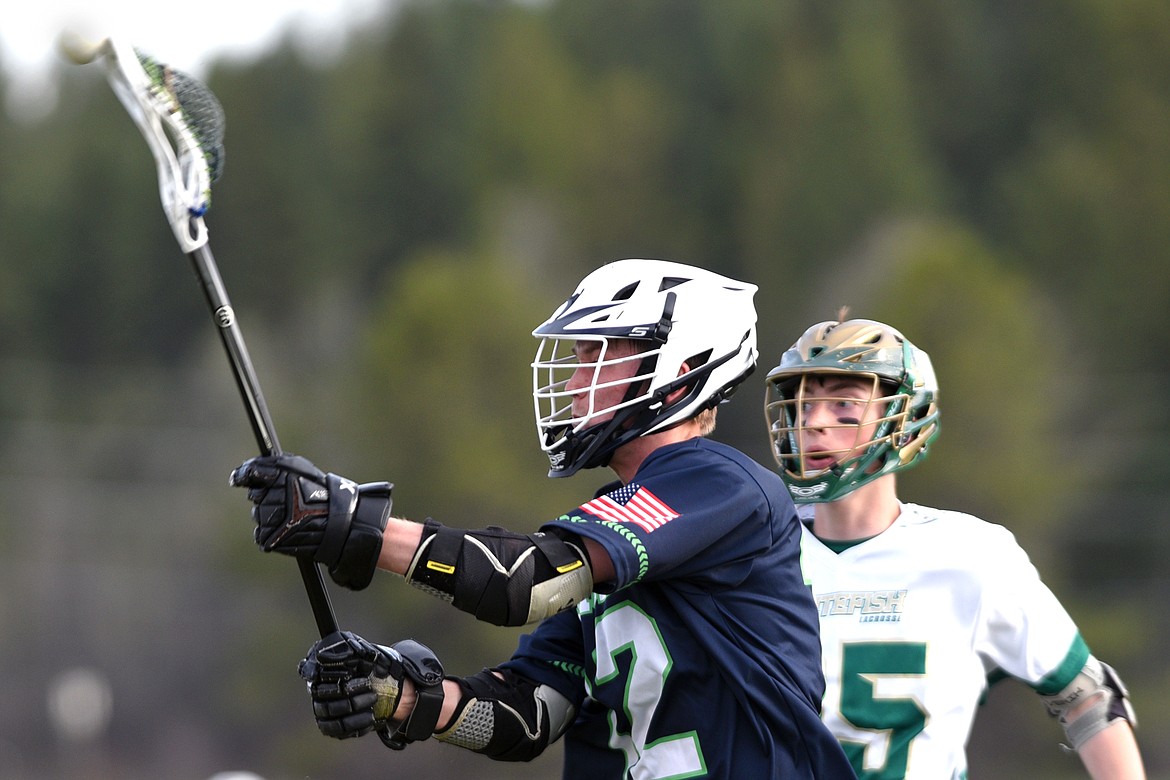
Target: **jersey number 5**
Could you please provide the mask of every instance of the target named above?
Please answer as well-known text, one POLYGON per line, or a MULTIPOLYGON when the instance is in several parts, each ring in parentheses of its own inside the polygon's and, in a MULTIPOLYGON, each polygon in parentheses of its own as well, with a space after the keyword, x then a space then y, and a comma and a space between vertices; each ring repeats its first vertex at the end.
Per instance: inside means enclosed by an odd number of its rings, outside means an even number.
POLYGON ((886 732, 887 738, 885 761, 879 768, 864 768, 866 744, 843 741, 843 748, 860 780, 902 780, 906 774, 910 743, 924 728, 926 716, 917 700, 909 696, 899 697, 875 694, 875 684, 882 679, 920 677, 925 674, 926 645, 921 643, 868 642, 843 645, 840 712, 843 718, 860 730, 886 732))

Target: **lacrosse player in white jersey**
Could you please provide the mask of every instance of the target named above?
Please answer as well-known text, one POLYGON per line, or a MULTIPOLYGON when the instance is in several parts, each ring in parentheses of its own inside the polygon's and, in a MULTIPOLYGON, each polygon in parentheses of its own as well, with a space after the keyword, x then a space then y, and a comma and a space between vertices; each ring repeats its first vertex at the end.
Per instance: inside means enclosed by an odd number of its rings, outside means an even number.
POLYGON ((966 514, 901 502, 896 491, 896 472, 920 462, 938 431, 937 381, 928 356, 891 327, 870 320, 820 322, 806 331, 767 376, 765 412, 774 458, 795 502, 806 506, 801 561, 819 609, 826 688, 822 717, 842 744, 860 780, 933 780, 966 778, 966 746, 977 706, 991 678, 1007 674, 1032 687, 1065 730, 1065 745, 1078 753, 1091 778, 1145 778, 1134 732, 1135 719, 1123 685, 1113 669, 1093 656, 1072 620, 1008 530, 966 514))

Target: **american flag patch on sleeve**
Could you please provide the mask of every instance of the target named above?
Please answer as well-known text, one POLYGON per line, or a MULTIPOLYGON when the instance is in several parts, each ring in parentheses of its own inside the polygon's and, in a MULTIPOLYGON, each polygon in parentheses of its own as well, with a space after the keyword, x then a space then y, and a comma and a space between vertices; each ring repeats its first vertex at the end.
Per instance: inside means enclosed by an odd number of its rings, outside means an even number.
POLYGON ((632 523, 649 532, 661 527, 680 515, 648 490, 635 483, 631 483, 605 495, 594 499, 579 507, 585 511, 609 521, 625 523, 632 523))

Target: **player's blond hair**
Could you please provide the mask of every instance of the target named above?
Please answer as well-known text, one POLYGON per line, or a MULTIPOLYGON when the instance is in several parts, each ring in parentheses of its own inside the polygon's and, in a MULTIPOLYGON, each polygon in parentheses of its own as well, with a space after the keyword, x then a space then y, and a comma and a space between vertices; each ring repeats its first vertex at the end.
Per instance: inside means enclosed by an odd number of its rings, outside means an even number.
POLYGON ((700 436, 707 436, 714 432, 716 425, 716 420, 718 407, 712 407, 701 412, 694 418, 699 425, 699 429, 700 436))

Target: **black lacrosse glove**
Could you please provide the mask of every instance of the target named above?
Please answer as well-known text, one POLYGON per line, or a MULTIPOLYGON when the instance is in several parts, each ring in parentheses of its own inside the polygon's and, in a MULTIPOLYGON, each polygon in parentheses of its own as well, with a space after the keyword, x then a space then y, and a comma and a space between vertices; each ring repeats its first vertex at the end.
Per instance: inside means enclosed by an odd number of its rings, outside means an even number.
POLYGON ((299 666, 299 674, 308 684, 317 726, 324 735, 339 739, 355 738, 375 730, 387 746, 399 750, 414 741, 427 739, 433 734, 443 701, 442 684, 444 677, 442 665, 430 649, 412 640, 404 640, 391 647, 375 645, 347 630, 331 634, 315 643, 299 666), (408 677, 414 683, 418 697, 414 709, 401 725, 392 720, 402 696, 403 683, 408 677))
POLYGON ((359 485, 338 475, 324 473, 305 458, 289 454, 261 456, 246 461, 232 472, 229 482, 232 486, 248 488, 248 498, 255 504, 251 514, 256 524, 254 536, 257 545, 265 552, 274 551, 300 557, 308 557, 326 566, 333 580, 346 588, 360 590, 369 585, 375 571, 391 506, 391 483, 382 482, 359 485))

